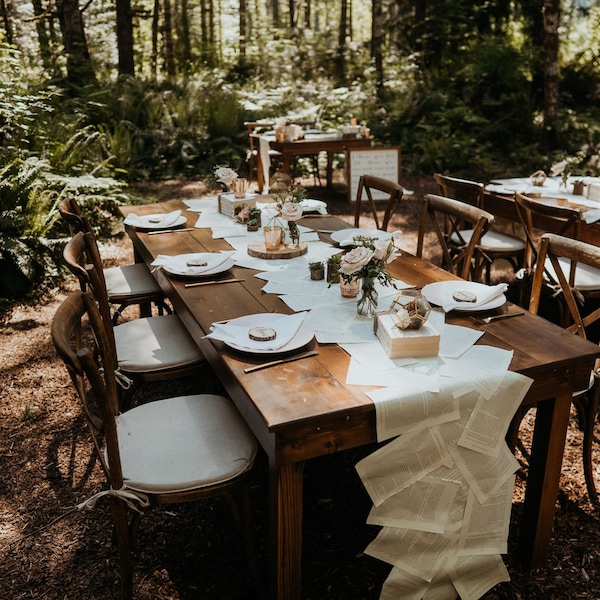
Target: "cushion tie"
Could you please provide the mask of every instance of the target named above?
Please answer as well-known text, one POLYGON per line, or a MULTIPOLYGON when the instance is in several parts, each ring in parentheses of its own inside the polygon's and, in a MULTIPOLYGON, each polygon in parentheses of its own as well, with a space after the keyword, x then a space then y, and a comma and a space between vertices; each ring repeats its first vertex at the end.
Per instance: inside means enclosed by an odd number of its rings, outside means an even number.
POLYGON ((125 390, 129 390, 133 384, 133 380, 125 375, 118 369, 114 370, 115 378, 120 387, 125 390))
POLYGON ((147 508, 150 504, 148 496, 142 493, 128 490, 124 486, 118 490, 110 489, 98 492, 77 505, 78 510, 93 510, 95 507, 97 502, 100 498, 105 496, 116 497, 124 501, 130 509, 142 514, 141 508, 147 508), (136 506, 136 503, 139 503, 140 507, 136 506))

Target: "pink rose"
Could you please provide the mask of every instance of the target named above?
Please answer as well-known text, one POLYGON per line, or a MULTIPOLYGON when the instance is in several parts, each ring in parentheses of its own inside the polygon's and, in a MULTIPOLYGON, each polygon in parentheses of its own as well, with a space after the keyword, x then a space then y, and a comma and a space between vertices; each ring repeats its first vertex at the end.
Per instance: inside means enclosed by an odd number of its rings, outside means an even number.
POLYGON ((358 246, 346 254, 342 258, 341 265, 339 271, 342 274, 351 275, 359 271, 370 262, 374 255, 374 251, 368 248, 362 246, 358 246))
POLYGON ((375 260, 383 260, 387 255, 389 251, 390 241, 386 240, 378 239, 375 244, 374 255, 375 260))
POLYGON ((288 221, 296 221, 300 219, 303 215, 303 207, 298 203, 287 201, 281 206, 281 217, 288 221))

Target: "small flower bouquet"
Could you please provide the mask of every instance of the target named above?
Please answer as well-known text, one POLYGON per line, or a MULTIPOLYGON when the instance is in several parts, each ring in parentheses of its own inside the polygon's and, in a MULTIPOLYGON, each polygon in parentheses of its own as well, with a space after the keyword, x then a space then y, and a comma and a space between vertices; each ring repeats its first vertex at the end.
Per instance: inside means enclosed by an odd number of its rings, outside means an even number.
POLYGON ((221 166, 215 169, 215 176, 217 181, 227 188, 227 191, 218 195, 218 208, 219 212, 237 220, 242 223, 246 223, 249 217, 248 212, 250 208, 255 206, 255 200, 247 198, 236 199, 233 190, 234 183, 239 179, 237 172, 227 166, 221 166))
POLYGON ((305 190, 297 186, 293 186, 288 190, 278 192, 275 198, 278 211, 278 215, 275 218, 279 217, 287 222, 287 227, 292 245, 296 247, 299 245, 299 240, 300 236, 296 221, 303 217, 303 207, 301 203, 305 198, 305 190))
POLYGON ((345 283, 357 279, 362 279, 362 297, 358 300, 357 309, 358 313, 365 316, 373 316, 378 305, 378 296, 375 286, 375 280, 384 285, 394 285, 392 279, 386 269, 387 264, 391 263, 399 255, 395 247, 393 239, 385 240, 362 236, 355 236, 354 240, 358 245, 342 257, 339 272, 345 283))

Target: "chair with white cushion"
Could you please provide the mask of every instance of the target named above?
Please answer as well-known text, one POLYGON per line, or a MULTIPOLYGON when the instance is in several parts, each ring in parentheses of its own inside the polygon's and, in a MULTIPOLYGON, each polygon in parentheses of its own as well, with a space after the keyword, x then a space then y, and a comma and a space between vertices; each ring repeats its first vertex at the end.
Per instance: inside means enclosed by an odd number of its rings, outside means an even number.
POLYGON ((105 325, 107 339, 112 345, 118 361, 118 368, 123 377, 123 401, 125 405, 130 402, 135 392, 141 384, 153 381, 165 381, 198 373, 201 368, 207 369, 206 360, 195 342, 177 315, 173 314, 144 317, 113 326, 103 272, 95 262, 94 246, 96 242, 89 233, 78 232, 70 239, 62 253, 69 269, 78 279, 82 290, 91 290, 97 302, 105 325))
POLYGON ((435 249, 441 249, 442 254, 441 263, 442 268, 467 280, 471 280, 480 270, 477 260, 476 250, 479 241, 493 223, 494 219, 493 215, 479 208, 457 200, 428 193, 424 198, 419 227, 417 247, 417 257, 423 257, 424 253, 426 235, 432 228, 435 233, 437 242, 435 249), (462 238, 462 227, 468 223, 472 233, 466 238, 462 238))
POLYGON ((119 408, 118 384, 115 372, 117 362, 97 305, 91 293, 78 290, 70 295, 57 310, 52 323, 52 337, 56 350, 65 364, 83 406, 83 411, 98 458, 105 472, 107 487, 79 505, 79 509, 92 508, 103 496, 111 500, 120 565, 121 600, 128 600, 133 596, 132 549, 141 516, 159 505, 200 500, 223 495, 234 508, 234 517, 243 534, 245 551, 253 581, 259 595, 265 594, 253 549, 249 487, 249 479, 257 452, 257 442, 233 403, 225 397, 207 394, 174 397, 147 403, 124 412, 119 408))
MULTIPOLYGON (((132 264, 114 267, 104 268, 103 273, 107 289, 109 304, 118 306, 113 314, 113 322, 116 324, 124 309, 130 306, 139 305, 141 316, 150 316, 149 306, 155 303, 159 314, 172 312, 166 303, 164 293, 144 262, 132 264)), ((72 234, 81 231, 94 236, 93 229, 88 219, 83 213, 76 199, 70 196, 62 200, 58 207, 62 218, 68 224, 72 234)), ((103 264, 99 251, 95 259, 98 265, 103 264)), ((98 251, 97 245, 94 243, 93 250, 98 251)))
MULTIPOLYGON (((538 240, 540 232, 534 226, 537 220, 554 233, 579 241, 583 219, 581 211, 576 208, 547 203, 516 192, 515 197, 517 212, 525 233, 527 241, 527 249, 524 267, 521 296, 523 300, 528 297, 528 289, 540 264, 538 257, 538 240)), ((560 261, 568 277, 569 284, 575 289, 577 294, 583 297, 596 298, 600 297, 600 271, 593 267, 583 264, 571 273, 569 261, 563 257, 560 261)), ((568 315, 561 296, 556 293, 559 288, 559 283, 554 268, 548 260, 544 265, 543 272, 543 290, 550 296, 558 300, 557 309, 563 314, 560 318, 563 325, 568 315)))
MULTIPOLYGON (((596 284, 600 288, 600 247, 559 235, 547 233, 541 236, 537 254, 537 263, 533 279, 529 307, 530 312, 537 314, 544 299, 542 291, 546 284, 546 270, 550 266, 567 309, 568 319, 565 324, 567 330, 586 339, 592 326, 600 324, 600 308, 588 310, 577 291, 578 271, 586 270, 586 275, 596 272, 596 284)), ((588 388, 573 394, 573 401, 578 413, 580 427, 584 434, 582 451, 584 471, 589 497, 594 502, 598 501, 594 478, 591 452, 600 396, 600 359, 598 359, 590 376, 588 388)))
MULTIPOLYGON (((523 261, 526 244, 524 240, 518 237, 497 231, 492 227, 481 239, 476 250, 480 256, 479 266, 485 273, 485 282, 489 285, 491 278, 491 269, 494 262, 501 259, 509 262, 515 274, 520 270, 523 261)), ((434 179, 438 185, 442 196, 456 199, 476 207, 483 208, 484 192, 484 185, 481 183, 440 174, 434 174, 434 179)), ((472 230, 466 228, 461 230, 461 237, 466 240, 472 234, 472 230)))

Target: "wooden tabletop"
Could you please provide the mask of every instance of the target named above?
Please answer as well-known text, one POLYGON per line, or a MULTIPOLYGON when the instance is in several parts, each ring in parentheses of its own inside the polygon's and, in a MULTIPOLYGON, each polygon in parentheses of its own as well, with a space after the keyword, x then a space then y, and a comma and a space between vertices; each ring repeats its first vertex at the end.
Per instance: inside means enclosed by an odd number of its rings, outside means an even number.
MULTIPOLYGON (((275 295, 261 292, 264 282, 254 277, 255 271, 236 266, 221 277, 245 279, 239 283, 185 288, 186 281, 170 276, 160 269, 153 272, 156 278, 255 434, 269 458, 271 473, 271 582, 274 598, 300 600, 300 578, 302 490, 301 465, 303 461, 341 450, 371 443, 376 440, 374 405, 365 392, 373 388, 345 384, 349 357, 338 345, 310 343, 319 350, 317 356, 246 374, 243 369, 266 359, 232 351, 220 342, 202 339, 213 322, 261 312, 290 313, 289 308, 275 295)), ((520 554, 526 567, 543 567, 548 552, 572 392, 587 386, 593 362, 600 353, 598 346, 584 341, 539 317, 526 312, 524 316, 477 326, 464 314, 447 314, 447 322, 483 329, 485 333, 478 343, 515 351, 510 369, 534 379, 524 405, 538 405, 535 440, 532 452, 520 541, 520 554)), ((224 240, 213 240, 209 229, 152 235, 127 228, 138 259, 149 263, 159 254, 174 254, 231 249, 224 240)), ((391 275, 415 286, 457 277, 406 252, 389 266, 391 275)), ((191 226, 197 220, 197 213, 185 212, 186 206, 178 201, 153 205, 122 207, 122 213, 145 214, 183 209, 191 226)), ((316 229, 340 230, 349 225, 334 217, 308 218, 305 224, 316 229)), ((329 235, 322 234, 323 241, 329 241, 329 235)))

